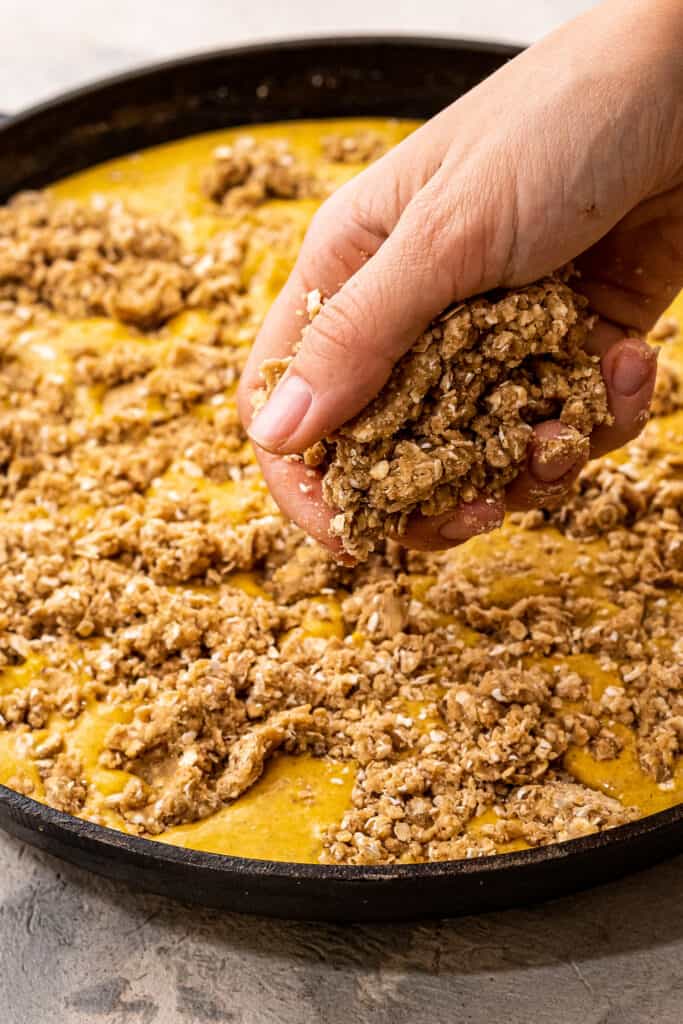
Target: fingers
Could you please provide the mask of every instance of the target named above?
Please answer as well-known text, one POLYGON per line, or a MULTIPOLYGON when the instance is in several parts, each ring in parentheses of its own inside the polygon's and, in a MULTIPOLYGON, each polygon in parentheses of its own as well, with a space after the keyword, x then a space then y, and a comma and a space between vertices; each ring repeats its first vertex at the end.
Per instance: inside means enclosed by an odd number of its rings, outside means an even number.
MULTIPOLYGON (((289 460, 257 448, 256 455, 272 495, 283 513, 316 540, 334 553, 338 560, 353 566, 355 560, 344 552, 340 540, 329 533, 330 522, 335 510, 326 505, 322 496, 322 478, 318 472, 305 466, 302 462, 289 460)), ((441 550, 456 546, 476 535, 493 531, 502 525, 506 507, 501 500, 481 498, 443 515, 434 517, 415 516, 405 533, 398 539, 403 546, 418 550, 441 550)))
MULTIPOLYGON (((555 507, 565 500, 586 461, 622 446, 637 435, 646 421, 655 381, 657 352, 639 339, 623 339, 621 329, 602 322, 593 333, 588 348, 602 357, 601 365, 614 422, 595 431, 590 441, 559 421, 547 421, 535 426, 526 467, 507 489, 505 501, 483 498, 438 517, 415 516, 400 541, 405 546, 419 550, 440 550, 458 545, 476 535, 494 530, 502 524, 505 511, 555 507)), ((333 511, 323 502, 320 475, 299 462, 286 459, 257 448, 257 455, 271 492, 285 514, 343 560, 347 560, 337 539, 329 535, 329 524, 333 511)))
POLYGON ((490 498, 481 498, 461 506, 457 509, 443 515, 431 517, 415 516, 410 523, 406 533, 399 538, 400 543, 407 547, 418 550, 431 551, 441 550, 453 547, 479 534, 490 532, 501 526, 504 518, 505 506, 501 500, 490 498))
POLYGON ((609 406, 614 418, 613 424, 601 426, 594 431, 591 440, 591 457, 597 457, 621 447, 639 434, 647 421, 656 379, 657 351, 640 339, 629 338, 618 341, 610 346, 602 357, 601 368, 607 391, 609 406))
POLYGON ((641 339, 624 337, 623 329, 605 320, 599 320, 586 345, 587 352, 601 357, 601 369, 606 388, 609 408, 614 418, 613 424, 601 426, 595 430, 591 438, 591 458, 599 457, 623 446, 638 435, 647 421, 655 384, 658 351, 641 339))
MULTIPOLYGON (((457 545, 478 534, 492 531, 501 525, 505 511, 555 507, 565 500, 586 461, 622 446, 638 434, 646 421, 655 383, 657 352, 640 339, 624 339, 622 330, 602 321, 593 333, 587 347, 601 357, 601 366, 614 423, 597 429, 590 440, 558 421, 548 421, 535 426, 526 467, 507 489, 505 501, 483 498, 438 517, 415 516, 400 541, 405 546, 419 550, 440 550, 457 545)), ((301 464, 257 448, 257 455, 272 494, 285 514, 320 542, 345 560, 340 542, 329 535, 329 524, 333 511, 323 502, 320 474, 301 464)))
POLYGON ((557 421, 549 421, 538 425, 534 430, 527 466, 507 490, 505 500, 480 498, 449 513, 436 517, 416 516, 400 542, 406 546, 420 550, 439 550, 455 546, 477 535, 495 530, 502 525, 505 511, 524 510, 536 507, 549 507, 563 501, 589 455, 589 441, 576 431, 557 421))
POLYGON ((354 563, 343 551, 340 540, 330 535, 329 526, 334 510, 325 504, 322 495, 321 475, 301 462, 284 459, 256 447, 255 453, 272 496, 285 516, 293 521, 315 539, 333 552, 340 561, 354 563))
POLYGON ((599 319, 591 331, 585 343, 585 349, 589 354, 603 357, 613 345, 624 339, 625 334, 624 330, 615 324, 607 320, 599 319))
POLYGON ((512 511, 556 507, 566 500, 576 479, 587 460, 617 449, 638 435, 647 419, 656 375, 656 352, 640 339, 624 339, 622 329, 602 321, 593 333, 587 348, 602 357, 601 366, 614 423, 597 429, 590 439, 558 421, 545 421, 534 428, 526 467, 506 490, 505 502, 482 499, 459 508, 456 512, 438 517, 415 517, 405 535, 400 538, 402 544, 420 550, 438 550, 457 545, 478 534, 487 532, 501 525, 505 509, 512 511))
POLYGON ((577 431, 557 421, 547 421, 536 426, 532 435, 526 467, 506 490, 506 506, 509 511, 525 510, 533 508, 551 508, 561 503, 566 497, 581 469, 588 459, 590 451, 590 441, 577 431))
POLYGON ((640 339, 623 339, 623 330, 602 321, 593 333, 587 348, 594 353, 602 356, 601 368, 606 387, 608 404, 615 422, 597 428, 589 440, 557 421, 549 421, 535 426, 526 468, 507 489, 506 505, 509 511, 556 507, 566 499, 580 471, 588 459, 601 456, 619 448, 638 435, 646 422, 655 383, 657 352, 640 339))

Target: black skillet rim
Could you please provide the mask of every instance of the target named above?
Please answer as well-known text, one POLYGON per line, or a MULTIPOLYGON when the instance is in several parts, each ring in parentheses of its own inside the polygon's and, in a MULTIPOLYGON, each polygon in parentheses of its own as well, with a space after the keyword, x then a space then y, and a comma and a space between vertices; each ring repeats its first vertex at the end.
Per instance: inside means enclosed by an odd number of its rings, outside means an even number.
MULTIPOLYGON (((633 844, 653 843, 652 856, 636 858, 638 866, 655 861, 672 852, 671 836, 683 829, 683 803, 608 831, 542 847, 483 857, 418 864, 364 866, 348 865, 326 865, 248 858, 189 849, 131 835, 69 815, 0 785, 0 826, 31 842, 33 837, 64 839, 68 848, 72 842, 106 858, 128 853, 137 867, 186 867, 240 882, 266 878, 278 882, 323 883, 327 882, 372 883, 405 880, 454 880, 468 877, 480 884, 518 868, 531 875, 534 868, 570 866, 594 855, 628 852, 633 844)), ((4 120, 0 129, 0 144, 6 134, 41 117, 120 85, 143 84, 157 75, 235 57, 255 57, 316 48, 322 55, 340 46, 370 47, 412 46, 423 50, 459 50, 508 60, 521 50, 513 45, 445 37, 418 37, 407 35, 315 37, 267 42, 188 55, 151 64, 97 80, 47 100, 4 120)), ((558 884, 559 891, 578 887, 581 883, 577 878, 572 884, 558 884)), ((420 911, 399 912, 394 917, 419 916, 420 911)), ((496 905, 515 902, 515 898, 495 899, 496 905)))
POLYGON ((71 101, 85 98, 102 89, 155 76, 160 72, 190 68, 202 63, 244 56, 248 57, 314 48, 326 51, 348 46, 364 48, 408 45, 426 50, 440 49, 449 50, 455 49, 511 59, 523 51, 525 47, 519 44, 444 35, 380 34, 352 34, 309 36, 276 39, 187 53, 151 62, 144 62, 129 69, 89 80, 81 85, 65 90, 11 114, 3 113, 3 125, 31 118, 38 114, 58 108, 71 101))
POLYGON ((187 53, 153 62, 144 62, 130 69, 90 80, 81 85, 60 92, 14 113, 1 112, 2 128, 6 129, 79 100, 89 98, 97 92, 124 84, 138 82, 142 84, 162 72, 194 68, 198 64, 239 57, 254 57, 316 48, 323 52, 345 47, 356 47, 367 49, 373 47, 410 46, 426 50, 459 50, 511 60, 523 51, 524 47, 516 44, 441 35, 381 34, 351 34, 308 36, 268 40, 228 47, 187 53))
POLYGON ((30 822, 38 833, 47 829, 66 834, 79 842, 86 841, 102 850, 127 852, 142 858, 175 865, 187 865, 210 871, 224 871, 234 876, 266 875, 271 878, 321 881, 353 880, 369 882, 396 879, 440 878, 445 880, 456 875, 471 875, 478 879, 513 867, 530 868, 555 862, 565 863, 573 855, 588 854, 626 845, 632 840, 641 839, 679 825, 683 826, 683 803, 627 824, 583 837, 519 851, 472 858, 411 864, 377 865, 338 865, 269 860, 214 853, 169 845, 163 842, 132 835, 62 812, 0 785, 0 805, 6 804, 21 822, 30 822))

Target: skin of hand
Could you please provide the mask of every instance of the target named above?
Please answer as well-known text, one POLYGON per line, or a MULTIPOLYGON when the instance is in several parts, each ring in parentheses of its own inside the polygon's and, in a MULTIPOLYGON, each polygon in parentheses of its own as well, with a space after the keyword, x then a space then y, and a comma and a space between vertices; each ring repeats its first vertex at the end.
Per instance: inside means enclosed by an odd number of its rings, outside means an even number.
MULTIPOLYGON (((568 24, 519 56, 429 121, 330 197, 313 219, 292 274, 263 324, 240 383, 239 407, 272 494, 285 514, 338 553, 340 544, 327 534, 332 511, 323 503, 320 479, 312 481, 301 463, 282 456, 303 451, 357 413, 379 392, 395 363, 436 315, 450 303, 498 286, 523 286, 573 259, 582 276, 577 283, 600 318, 587 347, 599 355, 614 424, 596 429, 591 440, 592 457, 611 451, 637 435, 646 421, 656 373, 656 355, 639 337, 651 327, 683 285, 683 4, 680 0, 611 0, 568 24), (304 295, 316 287, 328 298, 267 405, 252 419, 251 393, 263 384, 258 371, 263 360, 289 355, 302 334, 304 295)), ((560 501, 582 467, 543 458, 544 441, 563 430, 558 421, 537 425, 526 468, 508 489, 505 502, 477 501, 439 518, 415 517, 401 543, 424 550, 448 547, 501 524, 504 511, 552 504, 560 501)))

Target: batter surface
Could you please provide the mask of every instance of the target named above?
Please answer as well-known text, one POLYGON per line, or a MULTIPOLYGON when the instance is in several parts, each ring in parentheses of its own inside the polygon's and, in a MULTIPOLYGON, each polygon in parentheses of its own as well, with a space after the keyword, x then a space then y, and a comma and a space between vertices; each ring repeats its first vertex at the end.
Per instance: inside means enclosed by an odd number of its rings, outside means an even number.
POLYGON ((474 856, 581 836, 675 805, 683 799, 683 525, 682 300, 659 324, 662 376, 655 417, 637 442, 586 469, 568 506, 559 512, 512 517, 502 530, 446 555, 424 556, 387 544, 356 570, 342 567, 280 516, 257 470, 234 407, 235 382, 262 317, 289 272, 307 224, 325 194, 412 130, 406 122, 278 124, 196 137, 102 165, 0 211, 0 763, 0 782, 62 810, 123 831, 203 850, 285 860, 375 863, 474 856))

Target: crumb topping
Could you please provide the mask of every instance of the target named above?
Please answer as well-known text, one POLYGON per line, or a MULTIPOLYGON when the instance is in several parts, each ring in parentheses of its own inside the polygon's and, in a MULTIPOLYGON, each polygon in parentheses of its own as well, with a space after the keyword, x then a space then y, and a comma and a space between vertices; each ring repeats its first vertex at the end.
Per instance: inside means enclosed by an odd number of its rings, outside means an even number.
MULTIPOLYGON (((280 515, 266 491, 235 409, 234 387, 255 327, 266 306, 264 277, 253 278, 254 243, 238 235, 187 254, 171 219, 166 226, 111 202, 100 208, 33 194, 0 212, 0 780, 59 809, 148 837, 206 818, 246 793, 282 753, 347 762, 355 772, 351 805, 323 834, 321 860, 334 863, 374 864, 470 857, 570 838, 613 827, 677 798, 683 739, 683 425, 677 412, 655 419, 623 453, 587 466, 563 509, 517 514, 500 532, 443 555, 409 552, 382 538, 361 565, 344 567, 280 515), (127 259, 188 274, 171 307, 141 291, 141 306, 114 300, 127 259)), ((484 483, 514 462, 512 436, 551 404, 581 436, 603 408, 588 361, 574 378, 557 354, 581 343, 585 313, 557 282, 543 286, 530 310, 520 296, 505 315, 497 300, 460 308, 432 329, 401 371, 421 389, 408 410, 413 422, 450 440, 473 418, 454 401, 469 394, 492 444, 472 442, 484 483), (459 376, 457 351, 485 377, 480 386, 459 376), (477 360, 474 338, 487 337, 487 367, 477 360), (477 326, 492 309, 502 318, 492 327, 477 326), (528 360, 547 360, 548 371, 530 373, 528 360), (505 444, 495 442, 494 421, 504 427, 505 444), (436 354, 437 336, 454 358, 436 354), (534 334, 515 333, 523 319, 534 334), (449 386, 433 397, 434 380, 449 386)), ((395 449, 369 460, 369 448, 386 444, 385 425, 406 415, 398 387, 346 434, 343 443, 367 454, 367 487, 394 478, 395 449)), ((274 229, 258 243, 288 268, 296 256, 296 236, 274 229)))
POLYGON ((380 133, 369 130, 364 130, 349 135, 341 134, 331 134, 323 137, 321 141, 322 152, 325 158, 335 163, 361 163, 365 164, 374 161, 384 154, 388 148, 386 140, 380 133))
POLYGON ((655 390, 651 407, 653 416, 666 416, 683 410, 683 374, 679 365, 672 361, 660 359, 659 363, 655 390))
POLYGON ((22 309, 27 316, 36 307, 73 317, 108 316, 143 329, 157 328, 184 309, 212 306, 223 303, 238 316, 242 289, 239 272, 245 246, 243 233, 224 233, 200 257, 184 249, 176 232, 152 218, 136 215, 121 203, 95 197, 90 204, 54 200, 44 193, 23 193, 0 210, 0 300, 22 309))
MULTIPOLYGON (((365 559, 382 538, 404 534, 411 514, 438 515, 479 497, 499 497, 525 463, 534 423, 557 417, 567 429, 560 443, 564 454, 585 455, 592 428, 611 419, 598 359, 582 349, 591 321, 584 300, 559 278, 548 278, 538 284, 497 297, 480 297, 453 307, 436 320, 397 364, 381 392, 369 406, 305 456, 305 462, 323 468, 323 498, 338 511, 332 520, 331 533, 340 537, 348 554, 365 559)), ((288 359, 269 362, 262 370, 268 390, 288 366, 288 359)))
POLYGON ((213 162, 204 172, 202 184, 205 195, 228 211, 233 212, 263 203, 267 198, 298 199, 325 195, 326 187, 292 151, 286 140, 279 139, 258 141, 251 136, 239 136, 232 143, 216 147, 213 162))

